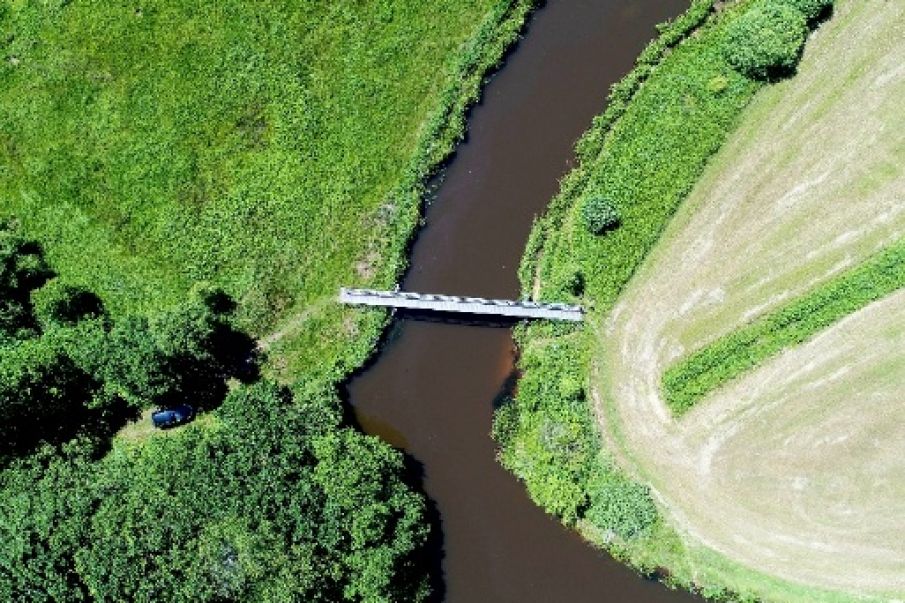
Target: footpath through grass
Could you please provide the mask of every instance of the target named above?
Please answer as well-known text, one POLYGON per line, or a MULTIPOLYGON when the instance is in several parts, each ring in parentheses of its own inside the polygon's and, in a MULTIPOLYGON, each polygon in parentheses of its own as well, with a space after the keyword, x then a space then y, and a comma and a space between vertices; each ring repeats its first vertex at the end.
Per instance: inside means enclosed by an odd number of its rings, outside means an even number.
POLYGON ((662 380, 667 404, 674 413, 681 415, 694 406, 701 398, 787 348, 802 343, 830 325, 905 286, 905 240, 886 249, 863 264, 836 277, 805 295, 700 349, 667 370, 662 380))
MULTIPOLYGON (((390 285, 404 264, 403 249, 417 221, 422 181, 462 133, 464 107, 476 97, 484 72, 496 62, 520 29, 530 2, 489 0, 373 3, 330 2, 155 0, 138 4, 89 0, 74 2, 5 2, 0 8, 0 215, 18 215, 28 235, 44 244, 50 263, 69 281, 99 293, 112 313, 150 312, 179 302, 193 283, 206 279, 238 299, 241 326, 264 336, 324 297, 333 298, 341 285, 390 285)), ((335 378, 358 365, 369 351, 381 324, 379 314, 348 313, 329 304, 272 349, 286 378, 315 373, 335 378)))

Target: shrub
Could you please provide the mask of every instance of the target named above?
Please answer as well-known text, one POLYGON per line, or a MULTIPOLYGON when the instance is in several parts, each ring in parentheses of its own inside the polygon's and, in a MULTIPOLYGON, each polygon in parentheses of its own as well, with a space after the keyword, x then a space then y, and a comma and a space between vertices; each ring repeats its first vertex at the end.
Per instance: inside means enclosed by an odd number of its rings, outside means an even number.
POLYGON ((104 311, 101 300, 94 294, 86 289, 66 284, 58 279, 53 279, 41 288, 32 292, 31 299, 35 316, 40 326, 45 329, 52 326, 71 325, 84 318, 103 316, 104 311))
POLYGON ((29 298, 30 292, 43 284, 50 276, 50 271, 44 260, 40 247, 22 236, 18 223, 10 220, 0 220, 0 336, 11 338, 22 338, 33 335, 34 325, 29 298))
POLYGON ((792 5, 775 3, 768 3, 751 8, 728 26, 723 53, 727 61, 737 70, 747 76, 757 79, 768 79, 787 74, 793 71, 799 59, 807 34, 807 23, 804 14, 792 5))
POLYGON ((620 216, 618 211, 611 201, 603 197, 597 196, 593 196, 588 198, 582 207, 582 218, 585 225, 589 232, 596 235, 602 234, 618 227, 620 223, 620 216))
POLYGON ((561 278, 561 289, 565 292, 574 296, 580 296, 584 294, 586 284, 584 275, 580 268, 576 266, 572 266, 565 270, 561 278))
POLYGON ((827 14, 834 4, 834 0, 781 0, 783 3, 796 8, 804 14, 809 21, 814 21, 822 17, 827 14))
POLYGON ((612 541, 616 537, 626 540, 644 535, 658 518, 658 512, 648 487, 633 481, 617 472, 601 467, 591 486, 591 505, 587 513, 587 518, 604 536, 607 541, 612 541))

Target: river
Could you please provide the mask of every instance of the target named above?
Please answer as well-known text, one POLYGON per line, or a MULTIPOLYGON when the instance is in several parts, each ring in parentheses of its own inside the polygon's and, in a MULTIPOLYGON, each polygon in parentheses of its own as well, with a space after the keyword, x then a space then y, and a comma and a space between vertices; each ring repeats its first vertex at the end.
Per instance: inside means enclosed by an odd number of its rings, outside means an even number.
MULTIPOLYGON (((642 578, 586 543, 531 502, 523 486, 495 461, 496 448, 489 434, 494 403, 511 383, 515 350, 509 326, 453 323, 404 317, 395 320, 377 358, 347 384, 347 397, 361 427, 409 453, 421 470, 422 487, 435 506, 442 531, 442 598, 450 603, 570 601, 662 603, 697 600, 642 578)), ((558 190, 558 181, 572 165, 574 142, 602 109, 610 85, 624 75, 654 32, 653 25, 686 9, 688 0, 553 0, 533 15, 523 38, 484 90, 481 102, 469 114, 467 140, 460 144, 426 210, 425 223, 412 247, 410 267, 401 287, 406 290, 517 299, 519 290, 516 272, 532 222, 558 190)))

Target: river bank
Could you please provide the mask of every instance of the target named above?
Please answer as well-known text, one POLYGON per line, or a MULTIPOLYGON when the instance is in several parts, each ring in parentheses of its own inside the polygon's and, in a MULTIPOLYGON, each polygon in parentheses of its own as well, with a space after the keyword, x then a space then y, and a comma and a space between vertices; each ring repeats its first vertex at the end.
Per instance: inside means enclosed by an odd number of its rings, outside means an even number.
POLYGON ((747 104, 768 82, 743 73, 729 63, 726 44, 735 23, 768 3, 755 0, 730 3, 697 2, 640 57, 637 69, 613 90, 613 108, 599 117, 578 146, 581 165, 564 179, 559 193, 545 217, 535 227, 520 269, 523 293, 542 299, 573 299, 594 309, 586 329, 536 324, 518 330, 517 337, 522 356, 519 364, 522 374, 515 400, 502 406, 495 417, 495 433, 502 446, 502 463, 524 480, 533 499, 622 560, 666 582, 715 598, 757 598, 805 591, 734 563, 677 530, 664 501, 635 461, 633 451, 619 444, 620 433, 611 431, 610 382, 601 378, 601 350, 605 347, 610 314, 623 289, 648 256, 671 217, 699 179, 709 161, 736 126, 747 104), (603 197, 615 207, 619 225, 603 234, 589 233, 581 209, 593 197, 603 197))
MULTIPOLYGON (((493 410, 512 386, 515 356, 509 325, 447 323, 399 313, 378 357, 348 384, 348 400, 364 430, 399 446, 413 457, 426 493, 435 502, 443 532, 442 563, 448 601, 607 601, 674 602, 695 600, 688 594, 671 591, 625 567, 583 542, 574 531, 566 529, 528 499, 523 487, 496 462, 497 446, 489 435, 493 410)), ((551 3, 535 13, 521 42, 483 91, 482 100, 469 115, 468 134, 440 178, 411 253, 411 267, 402 284, 404 290, 510 298, 518 297, 517 267, 534 218, 543 211, 564 172, 574 163, 574 143, 601 107, 610 85, 624 75, 655 32, 654 25, 687 7, 684 1, 625 3, 586 1, 551 3)))

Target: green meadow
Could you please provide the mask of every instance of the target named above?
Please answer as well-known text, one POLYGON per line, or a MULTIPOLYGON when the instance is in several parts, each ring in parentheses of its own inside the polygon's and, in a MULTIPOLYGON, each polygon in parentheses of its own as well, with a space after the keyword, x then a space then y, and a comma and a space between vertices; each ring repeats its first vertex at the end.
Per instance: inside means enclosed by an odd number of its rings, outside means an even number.
POLYGON ((463 107, 475 97, 483 75, 518 32, 528 3, 487 0, 370 3, 332 2, 155 0, 139 4, 101 1, 16 2, 0 6, 0 215, 17 215, 29 236, 43 244, 50 263, 66 280, 97 292, 114 315, 155 311, 181 301, 193 283, 207 280, 239 300, 239 324, 256 336, 272 335, 275 370, 288 379, 311 374, 334 377, 359 364, 379 328, 379 318, 344 314, 332 301, 340 285, 391 284, 403 265, 402 252, 417 219, 420 183, 461 134, 463 107))

